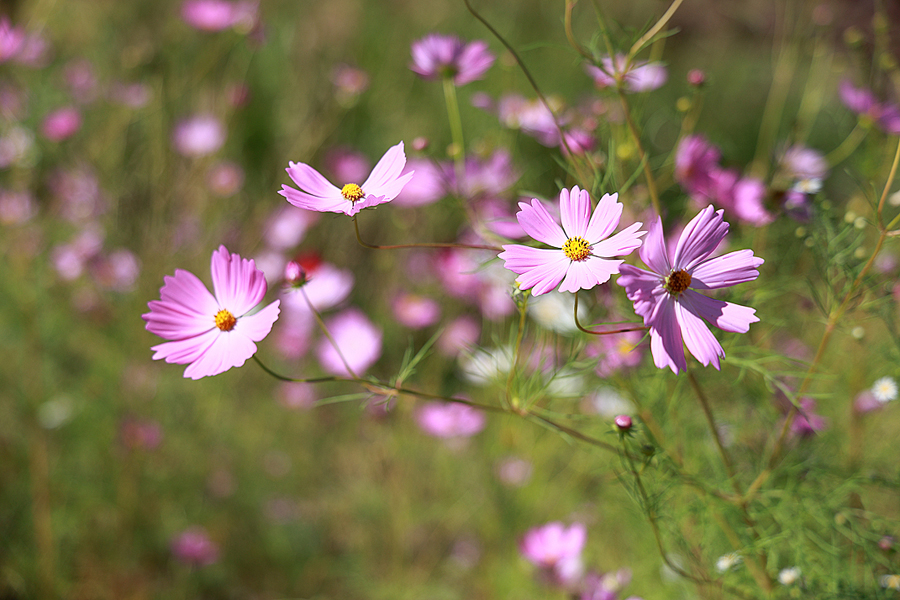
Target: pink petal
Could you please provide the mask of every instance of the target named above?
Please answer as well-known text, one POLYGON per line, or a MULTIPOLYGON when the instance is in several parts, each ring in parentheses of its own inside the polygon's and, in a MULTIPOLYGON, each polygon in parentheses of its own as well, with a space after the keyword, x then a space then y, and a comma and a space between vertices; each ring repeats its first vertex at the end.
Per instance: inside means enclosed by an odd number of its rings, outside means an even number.
POLYGON ((389 149, 377 163, 368 177, 361 187, 366 194, 378 196, 386 195, 383 189, 399 177, 405 165, 406 161, 403 142, 401 142, 389 149))
POLYGON ((233 367, 240 367, 256 352, 257 348, 253 341, 244 335, 233 330, 228 332, 218 332, 213 342, 199 358, 193 362, 186 368, 184 376, 195 380, 203 377, 216 375, 226 371, 233 367))
POLYGON ((519 203, 520 211, 515 216, 526 233, 536 240, 561 249, 568 239, 562 228, 555 221, 543 205, 538 199, 533 199, 530 205, 524 202, 519 203))
POLYGON ((206 314, 200 314, 190 307, 165 301, 152 301, 148 304, 152 312, 142 315, 146 323, 146 330, 168 340, 177 340, 191 338, 202 334, 214 328, 215 324, 214 317, 218 309, 206 314))
POLYGON ((658 216, 656 220, 651 222, 648 228, 648 232, 639 251, 639 255, 642 261, 654 271, 659 274, 665 276, 672 270, 671 266, 669 262, 665 239, 662 226, 661 218, 658 216))
POLYGON ((569 266, 559 291, 564 292, 576 292, 580 289, 590 289, 597 285, 607 282, 612 274, 617 273, 622 260, 608 260, 592 256, 583 261, 573 261, 569 266))
POLYGON ((591 217, 584 236, 592 245, 608 237, 615 229, 619 223, 623 209, 623 205, 617 201, 617 193, 613 194, 605 194, 600 200, 591 217))
POLYGON ((190 338, 168 342, 151 347, 155 353, 152 358, 155 360, 165 359, 167 363, 182 364, 187 364, 199 359, 214 342, 220 332, 217 328, 213 329, 201 335, 190 338))
POLYGON ((696 314, 725 331, 739 333, 746 333, 751 323, 758 322, 759 318, 755 316, 755 309, 741 305, 710 298, 689 289, 682 293, 681 302, 696 314))
POLYGON ((256 269, 254 261, 250 259, 242 259, 239 255, 234 253, 230 254, 223 244, 211 257, 211 270, 214 289, 220 308, 227 309, 236 317, 241 317, 262 301, 267 289, 266 281, 262 272, 256 269))
POLYGON ((560 191, 560 213, 563 229, 567 238, 578 237, 584 237, 590 217, 591 204, 589 195, 586 190, 580 190, 578 186, 574 186, 571 191, 564 189, 560 191))
POLYGON ((720 356, 724 358, 725 354, 723 349, 702 319, 696 315, 680 302, 675 301, 675 314, 680 327, 684 342, 690 352, 704 367, 711 363, 716 369, 720 369, 719 360, 720 356))
POLYGON ((641 246, 641 238, 646 232, 642 231, 638 231, 643 224, 639 222, 636 222, 610 238, 602 240, 596 243, 592 244, 592 255, 603 257, 618 256, 625 256, 641 246))
POLYGON ((669 367, 676 374, 687 367, 683 346, 682 333, 676 317, 674 308, 675 302, 666 296, 660 303, 657 313, 657 318, 651 326, 650 332, 651 336, 651 352, 655 365, 659 368, 669 367))
POLYGON ((531 291, 535 295, 540 295, 554 289, 562 281, 571 262, 559 249, 540 249, 517 245, 506 245, 499 257, 504 260, 506 268, 520 275, 517 279, 522 289, 535 288, 531 291))
POLYGON ((289 166, 286 170, 289 176, 301 190, 314 197, 322 199, 333 199, 340 196, 341 190, 332 184, 313 168, 304 163, 297 163, 289 162, 289 166))
POLYGON ((277 193, 284 197, 293 205, 302 209, 323 212, 342 212, 346 213, 351 207, 351 203, 340 195, 339 189, 336 197, 322 198, 305 193, 285 185, 282 185, 282 189, 277 193))
POLYGON ((619 267, 620 275, 616 282, 625 288, 628 299, 634 303, 635 313, 644 318, 644 323, 648 325, 648 320, 654 311, 667 295, 663 288, 663 281, 660 275, 622 263, 619 267))
POLYGON ((280 301, 277 300, 254 314, 242 316, 237 322, 233 330, 235 332, 243 335, 255 342, 259 342, 269 334, 280 313, 280 301))
POLYGON ((729 224, 723 220, 723 210, 715 211, 713 206, 709 205, 690 221, 683 231, 678 241, 672 260, 672 266, 677 269, 685 269, 690 271, 695 264, 708 256, 718 245, 728 232, 729 224))
POLYGON ((755 280, 759 275, 757 268, 764 263, 763 259, 754 256, 752 250, 748 249, 732 252, 721 256, 708 259, 697 265, 691 273, 692 280, 691 287, 697 289, 717 289, 755 280))
POLYGON ((215 314, 219 307, 213 295, 209 292, 204 284, 192 273, 178 268, 173 276, 165 276, 164 285, 160 292, 162 301, 179 304, 199 314, 215 314))

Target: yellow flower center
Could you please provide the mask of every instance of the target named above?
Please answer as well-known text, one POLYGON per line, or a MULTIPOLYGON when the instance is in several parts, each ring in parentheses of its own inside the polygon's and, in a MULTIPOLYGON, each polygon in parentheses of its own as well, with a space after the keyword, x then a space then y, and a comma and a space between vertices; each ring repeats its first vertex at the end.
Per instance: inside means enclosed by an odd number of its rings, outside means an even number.
POLYGON ((365 195, 361 187, 358 184, 350 183, 343 186, 341 193, 344 198, 354 203, 362 199, 365 195))
POLYGON ((691 283, 692 279, 691 275, 684 270, 677 271, 674 271, 664 279, 664 286, 667 291, 672 294, 679 294, 687 290, 691 283))
POLYGON ((223 331, 229 331, 233 329, 236 324, 237 320, 231 312, 226 309, 221 309, 215 316, 215 321, 216 327, 223 331))
POLYGON ((563 252, 570 260, 577 261, 584 261, 591 253, 591 245, 582 237, 579 236, 567 239, 562 248, 563 252))

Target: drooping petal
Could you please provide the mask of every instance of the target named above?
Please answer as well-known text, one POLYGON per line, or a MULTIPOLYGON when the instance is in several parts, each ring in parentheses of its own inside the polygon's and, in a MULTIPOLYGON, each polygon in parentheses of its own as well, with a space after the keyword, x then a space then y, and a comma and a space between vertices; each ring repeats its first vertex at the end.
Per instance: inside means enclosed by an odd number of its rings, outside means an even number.
POLYGON ((323 212, 346 212, 353 205, 341 195, 339 189, 336 196, 324 198, 305 193, 285 185, 282 185, 282 189, 277 193, 287 199, 290 204, 302 209, 323 212))
POLYGON ((256 313, 251 315, 246 315, 238 319, 233 331, 240 334, 244 335, 254 342, 258 342, 265 338, 270 332, 280 313, 280 301, 276 300, 256 313))
POLYGON ((533 199, 530 205, 524 202, 519 203, 520 210, 516 216, 519 223, 528 235, 539 241, 558 248, 562 248, 566 241, 567 237, 560 225, 556 222, 538 199, 533 199))
POLYGON ((683 345, 681 330, 674 312, 674 301, 666 296, 660 304, 656 321, 650 327, 651 343, 651 352, 655 365, 659 368, 669 367, 675 374, 687 368, 683 345))
POLYGON ((644 323, 649 324, 648 320, 661 301, 663 296, 667 295, 663 287, 663 281, 660 275, 622 263, 619 267, 620 275, 616 281, 619 285, 625 287, 627 298, 634 303, 635 313, 644 318, 644 323))
POLYGON ((147 330, 165 339, 172 340, 180 340, 198 336, 214 328, 215 324, 214 319, 217 309, 205 314, 198 313, 195 309, 181 304, 163 301, 152 301, 148 304, 151 311, 141 316, 146 322, 147 330))
POLYGON ((341 190, 332 184, 316 170, 304 163, 299 163, 289 162, 289 166, 286 170, 289 176, 299 188, 299 189, 312 196, 322 199, 333 199, 337 197, 341 197, 341 190))
MULTIPOLYGON (((615 230, 619 223, 623 209, 623 205, 617 201, 618 193, 611 194, 605 194, 600 200, 591 217, 585 232, 584 236, 592 245, 606 238, 615 230)), ((610 254, 603 254, 609 257, 610 254)))
POLYGON ((183 364, 187 364, 199 359, 214 342, 216 338, 221 332, 218 329, 214 328, 205 333, 194 337, 172 341, 150 347, 154 351, 153 360, 165 359, 166 363, 183 364))
POLYGON ((674 309, 684 342, 690 352, 704 367, 711 363, 716 369, 720 368, 719 357, 724 358, 725 354, 721 346, 702 319, 695 314, 685 305, 678 301, 674 301, 674 309))
POLYGON ((597 285, 607 282, 613 274, 617 274, 619 266, 623 261, 619 260, 610 260, 590 255, 585 261, 573 261, 569 266, 565 277, 559 289, 562 292, 576 292, 580 289, 590 289, 597 285))
POLYGON ((560 250, 550 249, 540 249, 517 245, 506 245, 499 257, 505 261, 505 267, 520 275, 517 279, 522 289, 532 288, 533 295, 539 295, 552 290, 562 281, 571 262, 560 250))
POLYGON ((267 285, 264 274, 256 268, 255 263, 252 259, 243 259, 237 254, 229 253, 223 244, 211 257, 211 274, 216 297, 221 308, 229 310, 235 317, 240 317, 248 312, 258 304, 264 297, 267 289, 267 285))
POLYGON ((710 258, 698 264, 690 274, 692 278, 691 287, 695 289, 717 289, 755 280, 759 275, 757 268, 764 263, 763 259, 753 255, 753 251, 748 249, 728 253, 722 256, 710 258))
MULTIPOLYGON (((403 141, 388 149, 375 166, 369 176, 361 186, 365 195, 387 196, 387 189, 400 175, 406 163, 406 159, 403 141)), ((396 197, 399 190, 390 198, 396 197)), ((405 178, 407 182, 411 176, 405 178)))
POLYGON ((655 272, 665 277, 671 271, 671 267, 668 256, 665 239, 662 226, 661 217, 657 217, 657 219, 649 224, 647 235, 644 239, 639 251, 639 256, 643 262, 655 272))
POLYGON ((681 302, 694 313, 725 331, 739 333, 746 333, 751 323, 758 322, 759 318, 755 314, 755 309, 741 305, 707 297, 692 290, 688 289, 681 295, 681 302))
POLYGON ((592 254, 599 257, 625 256, 641 246, 641 237, 645 235, 646 231, 638 231, 642 225, 642 222, 637 222, 611 237, 592 244, 592 254))
POLYGON ((233 330, 228 332, 218 332, 213 342, 199 358, 193 362, 186 368, 184 376, 195 380, 203 377, 216 375, 235 367, 241 367, 257 350, 256 344, 248 337, 233 330))
POLYGON ((580 190, 578 186, 574 186, 571 191, 564 189, 560 191, 560 213, 562 226, 567 238, 578 237, 584 237, 590 217, 591 204, 589 195, 586 190, 580 190))
POLYGON ((699 262, 707 257, 718 245, 728 232, 729 224, 724 221, 722 209, 717 211, 710 204, 694 217, 683 230, 677 244, 671 263, 675 269, 685 269, 689 271, 699 262))

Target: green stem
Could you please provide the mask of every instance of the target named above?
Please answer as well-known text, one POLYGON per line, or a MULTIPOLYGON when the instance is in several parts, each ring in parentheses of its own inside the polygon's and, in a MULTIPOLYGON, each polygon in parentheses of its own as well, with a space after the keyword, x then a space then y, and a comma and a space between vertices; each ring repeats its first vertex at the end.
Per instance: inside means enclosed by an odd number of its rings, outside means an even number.
POLYGON ((512 398, 512 385, 514 376, 517 372, 517 368, 521 346, 524 336, 526 320, 527 306, 530 293, 527 293, 518 305, 519 311, 519 319, 517 335, 513 357, 507 379, 506 384, 505 394, 507 405, 511 410, 517 411, 520 409, 518 397, 512 398))
POLYGON ((627 327, 629 328, 605 331, 595 331, 589 330, 582 326, 578 318, 578 307, 579 299, 578 292, 575 292, 574 301, 574 321, 577 328, 583 332, 592 335, 609 335, 635 331, 644 331, 649 328, 645 326, 627 327))
POLYGON ((451 77, 444 76, 443 81, 443 88, 453 144, 452 159, 453 157, 457 184, 457 192, 461 194, 465 176, 465 148, 462 123, 455 86, 451 77))
POLYGON ((826 156, 826 160, 830 168, 834 168, 838 164, 842 162, 853 153, 865 137, 867 133, 867 129, 857 122, 856 126, 837 148, 832 151, 826 156))
POLYGON ((623 109, 624 114, 628 128, 636 146, 643 169, 652 205, 656 214, 661 215, 661 210, 658 189, 644 149, 641 142, 639 133, 632 117, 630 109, 625 92, 622 88, 621 83, 617 83, 617 90, 623 109))

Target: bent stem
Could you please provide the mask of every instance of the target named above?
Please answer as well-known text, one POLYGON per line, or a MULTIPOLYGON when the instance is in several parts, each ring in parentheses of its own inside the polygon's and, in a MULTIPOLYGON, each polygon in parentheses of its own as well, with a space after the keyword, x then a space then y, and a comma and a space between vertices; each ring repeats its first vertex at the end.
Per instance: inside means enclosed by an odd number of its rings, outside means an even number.
POLYGON ((659 33, 666 25, 684 0, 674 0, 670 6, 656 24, 634 43, 629 52, 627 58, 627 64, 630 65, 637 53, 659 33))
POLYGON ((354 224, 356 237, 359 244, 365 248, 379 250, 407 249, 414 248, 453 248, 483 250, 493 251, 498 253, 503 251, 502 247, 487 245, 461 244, 459 243, 418 243, 391 245, 375 245, 364 241, 361 237, 357 217, 353 215, 352 220, 354 224))
POLYGON ((578 317, 578 292, 575 292, 574 305, 574 321, 577 328, 583 332, 592 335, 607 335, 623 333, 634 331, 644 331, 649 328, 645 326, 627 327, 629 328, 605 331, 596 331, 588 330, 580 324, 578 317))
POLYGON ((855 127, 839 146, 830 152, 826 157, 829 168, 833 168, 838 164, 842 162, 852 154, 866 136, 867 130, 858 121, 855 127))

